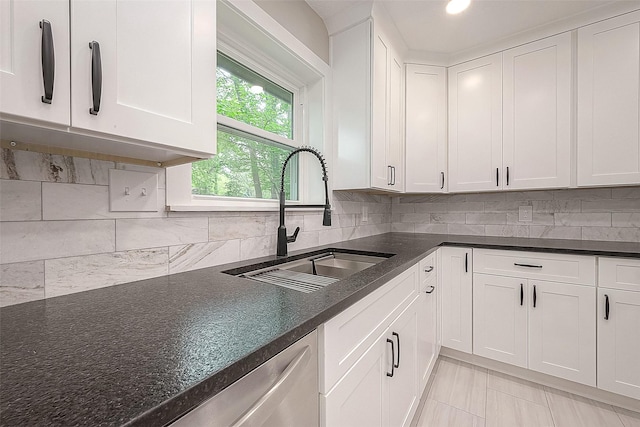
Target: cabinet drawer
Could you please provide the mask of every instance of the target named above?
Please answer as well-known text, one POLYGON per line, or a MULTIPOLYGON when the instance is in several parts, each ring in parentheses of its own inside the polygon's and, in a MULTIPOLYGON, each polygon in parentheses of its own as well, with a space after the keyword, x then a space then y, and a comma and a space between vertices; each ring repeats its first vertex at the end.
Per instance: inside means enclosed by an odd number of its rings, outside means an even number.
POLYGON ((640 259, 616 258, 604 258, 600 257, 598 261, 599 270, 598 283, 598 287, 605 287, 615 289, 634 291, 640 291, 640 259))
POLYGON ((415 265, 374 292, 320 326, 319 348, 321 370, 320 377, 320 393, 327 393, 333 386, 374 342, 399 314, 417 296, 418 282, 418 265, 415 265))
POLYGON ((595 257, 574 255, 530 252, 474 249, 473 254, 474 259, 473 268, 475 273, 479 273, 544 280, 551 281, 595 286, 595 257))

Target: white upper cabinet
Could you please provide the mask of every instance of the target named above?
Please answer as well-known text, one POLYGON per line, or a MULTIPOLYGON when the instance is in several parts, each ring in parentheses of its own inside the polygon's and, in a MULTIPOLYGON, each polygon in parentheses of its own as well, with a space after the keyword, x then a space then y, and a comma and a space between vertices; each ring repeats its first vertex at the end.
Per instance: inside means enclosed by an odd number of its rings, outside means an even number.
POLYGON ((403 167, 404 152, 402 118, 402 62, 391 40, 373 20, 367 20, 331 36, 331 48, 333 79, 333 89, 336 173, 333 189, 365 189, 374 188, 389 191, 403 191, 403 167))
POLYGON ((578 154, 577 165, 579 186, 590 186, 640 183, 640 92, 640 12, 633 12, 578 29, 578 94, 577 133, 578 154))
POLYGON ((181 149, 215 154, 215 130, 216 2, 171 0, 155 3, 151 11, 147 1, 108 0, 97 2, 71 0, 71 46, 72 84, 71 123, 73 127, 181 149))
POLYGON ((405 188, 406 192, 445 192, 447 188, 446 180, 447 162, 447 135, 446 128, 447 124, 446 101, 446 68, 413 64, 407 64, 406 69, 406 163, 406 177, 405 188))
POLYGON ((524 45, 503 52, 503 172, 502 187, 506 189, 531 189, 568 187, 570 183, 571 160, 570 155, 571 133, 571 78, 572 74, 571 33, 565 33, 524 45))
POLYGON ((17 116, 68 126, 70 122, 69 100, 70 96, 69 43, 69 2, 60 0, 25 1, 15 0, 1 0, 0 5, 0 92, 0 112, 17 116))
POLYGON ((494 191, 501 188, 500 171, 502 164, 502 52, 451 67, 448 71, 449 93, 449 192, 477 191, 494 191))

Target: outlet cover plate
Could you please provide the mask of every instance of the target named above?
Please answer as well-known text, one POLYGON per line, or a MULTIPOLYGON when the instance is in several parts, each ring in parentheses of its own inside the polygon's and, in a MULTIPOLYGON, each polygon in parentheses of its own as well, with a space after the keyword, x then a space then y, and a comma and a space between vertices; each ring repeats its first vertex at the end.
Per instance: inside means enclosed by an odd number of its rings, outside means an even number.
POLYGON ((132 171, 116 169, 109 169, 109 191, 110 211, 115 212, 158 212, 158 174, 154 173, 132 171))
POLYGON ((519 221, 522 222, 531 222, 532 220, 532 206, 520 206, 519 209, 519 221))

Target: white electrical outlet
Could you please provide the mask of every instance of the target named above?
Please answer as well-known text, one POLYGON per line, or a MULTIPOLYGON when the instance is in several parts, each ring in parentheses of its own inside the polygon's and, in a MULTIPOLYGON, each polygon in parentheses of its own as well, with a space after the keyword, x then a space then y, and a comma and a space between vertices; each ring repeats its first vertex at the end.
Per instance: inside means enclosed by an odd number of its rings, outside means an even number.
POLYGON ((362 207, 362 216, 361 221, 364 222, 368 222, 368 206, 364 205, 362 207))
POLYGON ((532 220, 532 206, 520 206, 519 209, 519 221, 522 222, 531 222, 532 220))
POLYGON ((158 211, 158 175, 155 173, 150 173, 133 171, 114 169, 109 169, 109 189, 110 211, 117 212, 154 212, 158 211))

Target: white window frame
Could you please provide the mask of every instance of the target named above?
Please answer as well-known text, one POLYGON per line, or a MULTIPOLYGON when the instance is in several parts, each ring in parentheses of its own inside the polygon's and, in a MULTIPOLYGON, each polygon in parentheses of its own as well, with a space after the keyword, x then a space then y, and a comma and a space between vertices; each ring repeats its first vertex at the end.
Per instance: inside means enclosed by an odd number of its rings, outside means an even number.
MULTIPOLYGON (((216 122, 260 137, 293 147, 311 145, 321 150, 331 165, 331 152, 328 101, 328 84, 330 67, 254 3, 246 1, 220 0, 217 7, 223 6, 246 22, 246 28, 238 30, 237 22, 233 25, 233 32, 218 28, 217 50, 293 93, 294 97, 293 114, 293 139, 286 138, 218 114, 216 122), (305 108, 309 102, 317 106, 311 109, 305 108), (292 58, 299 63, 291 66, 292 58), (303 70, 297 73, 288 69, 303 70), (271 55, 262 54, 267 49, 271 55), (256 35, 256 29, 262 33, 256 35), (280 54, 284 60, 281 64, 280 54)), ((278 201, 271 199, 240 198, 191 194, 191 164, 167 168, 167 208, 171 211, 209 211, 228 210, 272 211, 278 209, 278 201)), ((317 163, 311 156, 298 155, 298 201, 287 202, 293 204, 324 203, 324 190, 317 163)))

